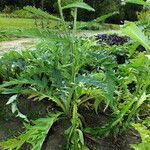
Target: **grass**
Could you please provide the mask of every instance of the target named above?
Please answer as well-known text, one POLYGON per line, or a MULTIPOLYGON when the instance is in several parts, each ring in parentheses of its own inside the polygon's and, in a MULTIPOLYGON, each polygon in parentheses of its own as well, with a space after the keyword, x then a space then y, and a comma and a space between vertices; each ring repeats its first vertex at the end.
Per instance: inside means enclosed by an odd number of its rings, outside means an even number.
MULTIPOLYGON (((35 19, 21 18, 11 18, 3 17, 0 13, 0 28, 20 28, 18 29, 25 28, 30 28, 35 27, 34 20, 35 19)), ((84 30, 79 33, 79 35, 81 35, 85 33, 85 34, 90 36, 99 32, 100 31, 104 31, 119 30, 119 26, 118 25, 104 24, 102 25, 97 25, 98 29, 94 31, 90 29, 88 30, 84 30)), ((0 42, 5 41, 9 41, 14 40, 19 38, 20 37, 4 36, 0 36, 0 42)), ((50 27, 48 28, 52 28, 56 26, 57 24, 56 22, 52 21, 51 21, 48 26, 50 27)), ((40 28, 40 20, 37 21, 37 22, 40 28)), ((44 25, 48 24, 46 23, 48 22, 44 22, 44 25)), ((84 22, 79 22, 79 24, 81 24, 84 22)))
POLYGON ((34 20, 33 19, 29 19, 17 18, 0 18, 0 28, 10 28, 14 27, 17 28, 28 28, 35 27, 34 22, 34 20))
MULTIPOLYGON (((16 18, 8 18, 0 17, 0 28, 28 28, 35 27, 34 22, 34 20, 32 19, 16 18)), ((5 41, 9 41, 18 39, 18 37, 12 36, 14 37, 10 36, 0 36, 0 42, 5 41)))
MULTIPOLYGON (((8 18, 0 17, 0 28, 30 28, 35 27, 34 20, 35 19, 20 18, 8 18)), ((57 23, 53 21, 53 22, 51 21, 49 25, 49 28, 51 28, 55 26, 56 24, 57 23)), ((40 20, 39 20, 37 22, 40 26, 40 20)), ((46 24, 46 22, 43 23, 46 24)))
MULTIPOLYGON (((11 28, 15 27, 16 28, 28 28, 35 27, 34 20, 35 19, 21 18, 11 18, 1 17, 0 15, 0 28, 11 28)), ((107 24, 99 25, 97 24, 98 29, 101 30, 105 30, 103 29, 107 30, 110 29, 114 30, 118 30, 119 29, 119 25, 107 24)), ((49 28, 54 28, 52 27, 56 26, 57 23, 53 21, 53 22, 51 21, 49 25, 49 28)), ((36 21, 38 22, 38 25, 40 25, 40 20, 36 21)), ((79 22, 79 24, 81 24, 84 22, 79 22)), ((45 25, 48 22, 44 22, 45 25)))
MULTIPOLYGON (((18 29, 25 28, 31 28, 36 27, 34 23, 34 19, 20 18, 11 18, 1 17, 0 15, 0 29, 3 28, 20 28, 18 29)), ((0 42, 5 41, 9 41, 18 39, 20 37, 10 36, 0 36, 0 42)), ((54 22, 50 22, 49 27, 50 28, 54 28, 52 27, 56 26, 57 23, 53 21, 54 22)), ((40 28, 40 20, 37 21, 37 22, 40 28)), ((46 22, 43 23, 46 25, 46 22)))

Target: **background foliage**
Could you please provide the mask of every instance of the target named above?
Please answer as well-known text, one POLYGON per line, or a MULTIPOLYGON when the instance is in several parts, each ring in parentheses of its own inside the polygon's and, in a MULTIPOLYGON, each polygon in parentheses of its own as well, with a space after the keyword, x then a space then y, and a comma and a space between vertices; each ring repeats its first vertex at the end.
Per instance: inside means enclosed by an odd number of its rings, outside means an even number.
MULTIPOLYGON (((95 9, 97 11, 88 13, 84 10, 79 10, 80 14, 79 16, 78 14, 78 19, 84 21, 88 21, 98 17, 102 15, 116 11, 120 11, 120 14, 114 16, 108 20, 106 21, 108 22, 112 22, 119 23, 123 20, 137 20, 137 17, 136 12, 141 10, 142 8, 142 6, 131 4, 127 4, 124 6, 121 5, 121 0, 91 0, 85 0, 86 4, 87 3, 95 9)), ((57 13, 58 15, 58 8, 57 1, 53 0, 31 0, 33 1, 27 0, 1 0, 0 3, 0 11, 4 11, 6 13, 11 13, 16 10, 21 9, 25 6, 29 5, 37 7, 45 10, 51 13, 55 14, 57 13)), ((62 6, 72 2, 75 0, 63 0, 62 5, 62 6)), ((69 13, 71 12, 67 10, 65 13, 66 18, 71 19, 69 13)))

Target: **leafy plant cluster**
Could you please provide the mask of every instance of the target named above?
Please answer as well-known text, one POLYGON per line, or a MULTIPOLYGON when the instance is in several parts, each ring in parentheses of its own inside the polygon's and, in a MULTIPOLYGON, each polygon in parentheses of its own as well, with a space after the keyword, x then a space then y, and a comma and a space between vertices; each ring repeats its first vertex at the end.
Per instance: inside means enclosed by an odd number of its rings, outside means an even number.
MULTIPOLYGON (((130 22, 126 22, 126 23, 123 30, 124 33, 137 41, 142 45, 149 51, 150 51, 149 44, 150 46, 149 35, 149 14, 148 12, 150 11, 147 11, 148 16, 146 18, 144 14, 143 16, 143 19, 141 19, 137 22, 136 23, 130 22), (142 21, 145 20, 144 22, 142 21)), ((127 0, 127 2, 141 5, 147 9, 145 10, 149 10, 150 8, 150 3, 148 2, 146 2, 142 0, 127 0)))
POLYGON ((7 103, 7 105, 11 105, 12 111, 15 115, 23 120, 25 128, 25 131, 19 136, 0 143, 0 146, 4 149, 8 150, 19 149, 25 144, 29 144, 31 150, 41 150, 48 133, 55 122, 60 119, 67 118, 70 126, 66 131, 64 131, 67 137, 65 149, 74 150, 85 150, 89 149, 85 139, 85 135, 90 135, 96 138, 100 138, 112 134, 118 134, 129 129, 131 122, 138 122, 142 114, 149 117, 149 112, 143 110, 148 110, 150 97, 150 60, 147 55, 150 47, 143 38, 141 35, 140 42, 147 50, 147 52, 136 52, 137 43, 134 44, 128 43, 128 46, 122 45, 108 45, 104 46, 96 42, 95 38, 81 37, 76 37, 77 27, 77 14, 79 8, 85 9, 91 11, 95 10, 84 2, 74 2, 65 6, 61 7, 61 0, 58 0, 58 4, 60 13, 60 17, 53 16, 33 7, 27 7, 31 12, 44 17, 57 20, 62 26, 61 31, 52 31, 48 29, 28 29, 1 31, 1 34, 8 33, 12 34, 29 35, 42 38, 41 43, 37 45, 36 50, 12 51, 5 54, 0 58, 0 74, 2 83, 0 86, 0 92, 3 94, 9 94, 10 98, 7 103), (48 112, 47 116, 33 121, 19 110, 18 105, 20 95, 24 95, 29 99, 36 101, 41 101, 46 100, 57 105, 55 110, 48 112), (87 126, 82 113, 78 111, 84 107, 89 107, 89 109, 94 110, 94 114, 98 116, 101 110, 102 111, 109 114, 109 120, 101 126, 96 124, 95 127, 87 126), (67 24, 64 19, 63 12, 66 9, 71 9, 74 20, 72 31, 68 30, 67 24), (123 63, 118 63, 116 55, 121 55, 123 51, 127 57, 123 63), (101 106, 104 106, 103 110, 101 106))
POLYGON ((141 139, 141 143, 139 144, 131 144, 131 147, 136 150, 143 150, 141 149, 146 150, 148 150, 150 146, 150 129, 149 131, 150 123, 150 119, 149 117, 142 122, 143 123, 132 124, 133 127, 140 133, 141 139))

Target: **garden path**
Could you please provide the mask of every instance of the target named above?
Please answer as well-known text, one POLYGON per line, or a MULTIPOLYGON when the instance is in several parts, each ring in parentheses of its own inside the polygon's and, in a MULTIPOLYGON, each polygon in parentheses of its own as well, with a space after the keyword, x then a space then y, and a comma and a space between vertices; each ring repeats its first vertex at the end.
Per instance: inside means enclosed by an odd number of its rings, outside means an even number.
MULTIPOLYGON (((30 48, 34 46, 33 45, 38 41, 38 39, 32 38, 24 38, 20 39, 11 41, 0 42, 0 54, 1 54, 8 51, 9 50, 15 49, 20 50, 22 50, 26 48, 30 48)), ((78 35, 79 36, 93 36, 97 34, 102 34, 107 33, 114 34, 112 33, 120 34, 120 31, 118 30, 109 30, 97 31, 83 30, 79 32, 78 35)))
POLYGON ((30 48, 33 47, 33 43, 34 45, 37 41, 37 39, 31 38, 24 38, 20 39, 11 41, 0 42, 0 54, 8 51, 9 50, 15 49, 20 50, 22 50, 26 48, 30 48))

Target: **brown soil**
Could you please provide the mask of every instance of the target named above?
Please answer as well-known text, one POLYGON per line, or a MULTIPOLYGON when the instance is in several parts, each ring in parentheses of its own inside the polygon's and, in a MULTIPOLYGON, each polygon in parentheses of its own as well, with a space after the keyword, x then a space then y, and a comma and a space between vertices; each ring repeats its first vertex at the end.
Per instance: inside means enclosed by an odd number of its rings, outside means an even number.
MULTIPOLYGON (((0 95, 0 101, 1 99, 0 106, 0 141, 5 140, 8 138, 14 137, 15 136, 19 134, 20 134, 20 132, 24 130, 24 128, 21 120, 20 120, 13 115, 11 111, 11 106, 6 106, 6 104, 10 96, 0 95)), ((21 112, 26 115, 31 119, 37 119, 37 118, 46 116, 46 107, 44 103, 28 101, 26 97, 21 96, 20 99, 20 104, 18 106, 21 112)))
MULTIPOLYGON (((85 139, 86 143, 91 150, 130 150, 130 148, 129 144, 132 143, 138 143, 140 137, 136 136, 135 131, 129 131, 121 135, 115 136, 117 137, 110 135, 109 137, 103 138, 100 140, 94 139, 91 135, 85 134, 85 139)), ((0 105, 0 111, 1 109, 0 116, 0 141, 4 140, 13 136, 20 134, 18 133, 24 130, 24 129, 21 122, 12 115, 10 108, 10 107, 5 105, 8 99, 8 96, 6 96, 0 95, 1 102, 0 105)), ((47 136, 47 137, 44 143, 42 150, 62 150, 65 145, 64 131, 69 128, 70 124, 69 120, 65 119, 67 118, 63 118, 56 123, 55 123, 52 129, 47 136)), ((19 109, 20 107, 22 113, 27 114, 30 119, 37 119, 37 118, 46 116, 46 111, 49 104, 51 103, 47 102, 34 102, 27 100, 27 98, 22 96, 21 98, 20 96, 20 100, 19 109)), ((84 122, 86 127, 91 127, 97 125, 101 126, 106 123, 109 119, 109 116, 102 113, 100 113, 97 116, 93 110, 91 111, 87 109, 82 109, 81 113, 84 118, 83 121, 84 122)), ((29 150, 29 147, 24 147, 23 150, 29 150)))

